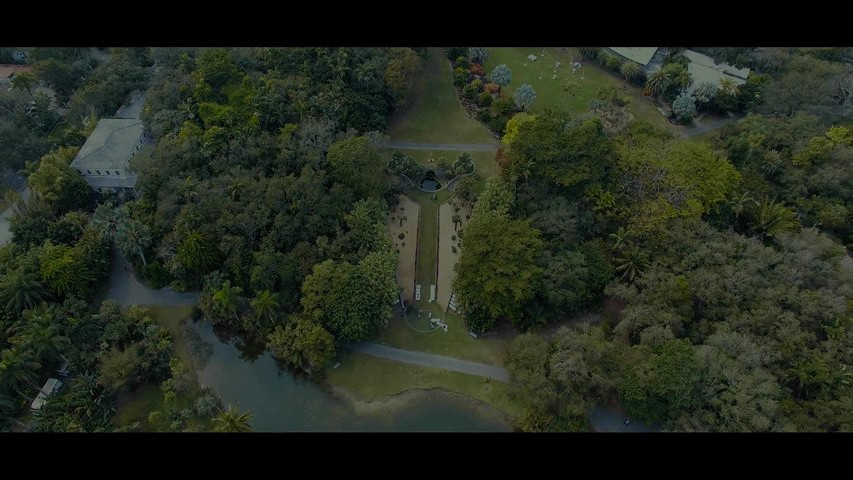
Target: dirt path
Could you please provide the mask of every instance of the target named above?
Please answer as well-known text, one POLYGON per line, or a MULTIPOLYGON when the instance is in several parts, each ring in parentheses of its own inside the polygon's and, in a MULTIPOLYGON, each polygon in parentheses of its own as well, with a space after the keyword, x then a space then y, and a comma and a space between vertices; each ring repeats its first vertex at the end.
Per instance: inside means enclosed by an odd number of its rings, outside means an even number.
POLYGON ((721 128, 727 124, 737 120, 737 118, 727 118, 698 126, 692 127, 684 131, 680 134, 680 138, 691 138, 721 128))
POLYGON ((459 372, 472 375, 490 378, 503 382, 509 382, 508 372, 502 368, 464 360, 421 352, 400 349, 367 342, 349 343, 347 348, 358 352, 377 357, 395 361, 459 372))
POLYGON ((441 205, 439 211, 439 227, 437 300, 442 309, 447 309, 452 291, 452 284, 455 277, 454 268, 461 255, 458 238, 454 239, 459 228, 463 228, 465 221, 465 214, 469 212, 464 208, 459 212, 462 222, 455 230, 453 220, 454 211, 453 200, 441 205), (454 245, 458 250, 453 252, 454 245))
POLYGON ((415 262, 418 233, 418 222, 420 205, 404 195, 400 195, 398 206, 389 214, 388 223, 394 248, 399 252, 397 275, 398 284, 402 286, 405 301, 410 302, 414 300, 415 266, 415 262), (401 232, 404 236, 403 240, 399 238, 401 232), (404 219, 401 226, 400 218, 404 219))
POLYGON ((391 141, 386 144, 387 148, 392 149, 423 150, 461 151, 485 151, 490 152, 497 151, 500 145, 498 144, 461 144, 439 143, 427 143, 411 142, 391 141))

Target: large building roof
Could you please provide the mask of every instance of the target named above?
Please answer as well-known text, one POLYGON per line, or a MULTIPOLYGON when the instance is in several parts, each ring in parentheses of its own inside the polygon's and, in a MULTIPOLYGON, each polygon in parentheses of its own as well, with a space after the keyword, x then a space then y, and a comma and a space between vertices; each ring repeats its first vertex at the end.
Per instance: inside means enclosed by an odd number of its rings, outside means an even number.
POLYGON ((750 71, 747 67, 739 69, 726 63, 718 64, 710 57, 690 50, 685 50, 683 53, 690 61, 688 65, 688 69, 693 81, 688 91, 694 91, 700 84, 708 82, 719 86, 723 78, 728 78, 735 85, 740 85, 745 83, 750 71))
POLYGON ((719 71, 730 76, 746 80, 750 72, 750 68, 737 68, 726 63, 716 63, 711 57, 691 50, 684 50, 683 54, 689 59, 691 63, 696 64, 719 71))
POLYGON ((609 49, 618 54, 643 66, 647 65, 654 55, 658 48, 659 47, 608 47, 609 49))
POLYGON ((94 169, 119 169, 124 168, 131 157, 143 133, 143 125, 140 119, 101 119, 94 130, 78 153, 72 164, 72 168, 94 169))

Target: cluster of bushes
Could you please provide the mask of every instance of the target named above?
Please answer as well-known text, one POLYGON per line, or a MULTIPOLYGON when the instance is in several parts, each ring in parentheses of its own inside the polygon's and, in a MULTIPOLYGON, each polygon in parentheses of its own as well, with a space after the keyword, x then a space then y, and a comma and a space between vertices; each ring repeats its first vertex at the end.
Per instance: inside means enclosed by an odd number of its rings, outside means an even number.
POLYGON ((501 85, 487 76, 483 65, 488 57, 488 52, 482 47, 452 47, 444 49, 453 67, 453 83, 457 89, 460 100, 469 115, 484 123, 496 134, 503 135, 508 121, 518 110, 512 99, 501 95, 501 85))

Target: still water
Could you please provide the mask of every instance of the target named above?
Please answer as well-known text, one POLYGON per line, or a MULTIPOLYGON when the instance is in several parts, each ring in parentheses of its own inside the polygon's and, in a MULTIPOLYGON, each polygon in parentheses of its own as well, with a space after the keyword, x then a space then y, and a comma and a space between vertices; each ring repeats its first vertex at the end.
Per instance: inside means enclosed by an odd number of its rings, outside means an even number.
POLYGON ((484 412, 482 406, 466 400, 431 392, 411 399, 398 407, 383 409, 374 414, 357 414, 348 403, 333 396, 311 381, 295 377, 286 371, 280 370, 270 355, 265 353, 250 361, 241 358, 241 353, 232 343, 220 340, 209 324, 197 323, 194 328, 204 341, 212 345, 212 354, 203 369, 199 371, 199 381, 214 388, 226 404, 239 405, 241 410, 251 410, 254 414, 252 426, 255 431, 380 431, 421 432, 510 431, 510 426, 491 412, 484 412))

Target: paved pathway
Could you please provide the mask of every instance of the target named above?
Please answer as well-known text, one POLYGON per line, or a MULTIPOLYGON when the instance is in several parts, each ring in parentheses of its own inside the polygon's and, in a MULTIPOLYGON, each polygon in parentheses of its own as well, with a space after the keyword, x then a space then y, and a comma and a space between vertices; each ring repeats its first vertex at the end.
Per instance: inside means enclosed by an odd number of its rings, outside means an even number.
POLYGON ((717 121, 689 128, 680 134, 680 138, 691 138, 707 132, 719 129, 729 123, 737 120, 737 118, 725 118, 717 121))
POLYGON ((349 343, 347 347, 354 351, 381 358, 407 363, 459 372, 472 375, 491 378, 503 382, 509 382, 508 372, 504 369, 499 367, 456 359, 449 357, 414 351, 404 350, 368 342, 349 343))
MULTIPOLYGON (((0 247, 11 241, 12 237, 9 227, 9 220, 14 212, 14 204, 7 207, 0 215, 0 247)), ((30 191, 28 187, 20 193, 22 198, 26 201, 29 197, 30 191)))
POLYGON ((122 306, 129 306, 134 304, 147 305, 191 305, 197 301, 200 292, 177 292, 168 287, 157 290, 147 287, 139 282, 135 277, 130 266, 125 270, 126 262, 119 253, 114 252, 111 265, 110 278, 110 288, 105 298, 114 300, 122 306))
POLYGON ((392 141, 387 143, 387 148, 398 149, 427 150, 469 151, 497 151, 500 145, 498 144, 458 144, 436 143, 427 143, 392 141))

